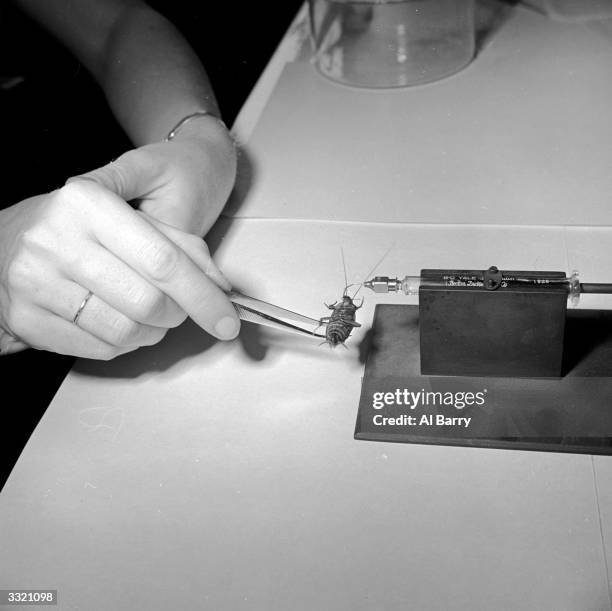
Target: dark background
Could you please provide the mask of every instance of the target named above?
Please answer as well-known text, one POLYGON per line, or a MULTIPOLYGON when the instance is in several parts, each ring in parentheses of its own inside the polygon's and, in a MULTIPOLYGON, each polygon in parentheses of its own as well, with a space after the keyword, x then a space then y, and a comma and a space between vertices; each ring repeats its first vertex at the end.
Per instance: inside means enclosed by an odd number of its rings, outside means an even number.
MULTIPOLYGON (((131 146, 114 120, 98 87, 78 62, 53 39, 9 4, 2 4, 0 16, 0 75, 6 85, 8 77, 25 77, 21 84, 0 91, 3 121, 3 170, 0 209, 30 196, 57 188, 70 176, 105 164, 131 146)), ((205 65, 226 123, 231 124, 301 5, 299 0, 286 0, 271 7, 257 3, 190 2, 182 0, 157 0, 148 3, 173 22, 188 40, 205 65)), ((72 358, 29 349, 17 354, 0 356, 0 368, 2 423, 0 430, 0 488, 4 484, 22 449, 73 362, 72 358)))

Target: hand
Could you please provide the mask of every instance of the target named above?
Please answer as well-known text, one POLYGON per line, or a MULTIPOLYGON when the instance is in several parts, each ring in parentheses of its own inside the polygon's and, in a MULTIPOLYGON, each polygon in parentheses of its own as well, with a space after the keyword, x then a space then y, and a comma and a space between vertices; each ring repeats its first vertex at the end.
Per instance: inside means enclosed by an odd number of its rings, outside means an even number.
POLYGON ((76 178, 88 178, 94 180, 126 201, 137 201, 139 209, 153 218, 192 234, 204 236, 218 217, 233 187, 236 173, 236 155, 233 142, 224 126, 213 116, 201 116, 184 125, 171 142, 162 142, 148 145, 129 151, 110 164, 76 178))
MULTIPOLYGON (((169 328, 177 326, 188 316, 204 329, 220 339, 230 339, 238 333, 239 325, 234 309, 224 293, 230 287, 214 264, 202 239, 167 225, 131 208, 121 197, 91 180, 76 180, 51 194, 36 196, 0 212, 0 352, 12 352, 29 346, 88 358, 109 359, 138 347, 159 342, 169 328), (93 293, 74 325, 72 321, 89 290, 93 293)), ((212 216, 200 215, 202 227, 212 221, 212 216)))

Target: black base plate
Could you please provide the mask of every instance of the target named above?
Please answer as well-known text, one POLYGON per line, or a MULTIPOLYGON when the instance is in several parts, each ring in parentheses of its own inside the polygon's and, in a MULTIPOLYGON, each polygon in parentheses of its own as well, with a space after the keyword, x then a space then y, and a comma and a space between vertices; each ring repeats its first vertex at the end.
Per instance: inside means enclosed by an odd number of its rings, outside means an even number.
POLYGON ((612 454, 612 311, 568 310, 565 338, 563 377, 559 379, 426 376, 420 374, 418 306, 378 305, 375 312, 374 323, 364 342, 362 353, 368 354, 354 438, 365 440, 599 454, 612 454), (394 404, 384 405, 378 410, 373 407, 375 392, 382 403, 386 393, 392 393, 394 404), (463 421, 441 420, 449 418, 471 418, 468 425, 463 421), (409 392, 421 393, 417 406, 409 392), (383 418, 396 418, 391 423, 383 418))

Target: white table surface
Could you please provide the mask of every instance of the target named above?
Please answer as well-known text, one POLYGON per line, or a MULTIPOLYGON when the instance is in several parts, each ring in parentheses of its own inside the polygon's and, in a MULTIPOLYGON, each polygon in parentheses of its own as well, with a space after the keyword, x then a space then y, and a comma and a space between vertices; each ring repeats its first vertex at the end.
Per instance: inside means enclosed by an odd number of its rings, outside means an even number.
MULTIPOLYGON (((244 325, 240 339, 230 343, 214 342, 190 322, 169 333, 161 344, 105 363, 80 360, 60 389, 29 442, 0 497, 0 587, 58 588, 61 609, 368 610, 414 610, 495 609, 596 611, 611 609, 612 517, 612 462, 611 457, 392 444, 354 441, 353 434, 363 368, 358 349, 371 321, 375 303, 401 301, 400 297, 368 295, 358 317, 364 326, 353 333, 346 350, 332 350, 315 342, 244 325)), ((484 267, 580 270, 584 282, 609 280, 612 228, 390 223, 227 217, 219 222, 210 240, 221 268, 245 292, 318 318, 326 312, 321 302, 337 299, 344 286, 340 249, 344 249, 350 281, 359 281, 390 246, 381 273, 415 273, 422 267, 484 267)), ((612 307, 608 297, 585 299, 583 307, 612 307)), ((243 135, 248 133, 249 120, 242 114, 243 135)))
POLYGON ((239 190, 225 213, 237 217, 326 219, 370 222, 457 223, 547 225, 612 225, 612 26, 607 32, 600 23, 561 23, 524 8, 517 8, 481 49, 472 64, 454 76, 425 86, 390 90, 357 89, 335 84, 317 73, 307 60, 286 63, 275 89, 248 140, 243 159, 241 177, 247 196, 239 190))

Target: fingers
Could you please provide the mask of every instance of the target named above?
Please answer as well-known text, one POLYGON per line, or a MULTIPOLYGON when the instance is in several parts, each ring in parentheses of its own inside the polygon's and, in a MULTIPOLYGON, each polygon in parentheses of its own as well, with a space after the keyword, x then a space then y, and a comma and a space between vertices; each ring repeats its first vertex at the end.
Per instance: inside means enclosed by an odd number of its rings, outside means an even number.
MULTIPOLYGON (((166 335, 167 328, 139 323, 114 308, 94 293, 88 300, 79 315, 77 325, 83 330, 113 347, 121 348, 126 347, 136 347, 156 344, 166 335)), ((46 293, 46 298, 43 303, 35 303, 40 307, 70 323, 79 309, 88 291, 74 282, 63 280, 55 281, 52 294, 46 293)))
POLYGON ((224 291, 229 292, 232 288, 231 284, 223 274, 211 258, 209 250, 203 239, 193 234, 189 234, 167 224, 155 219, 143 212, 138 213, 142 215, 161 232, 183 250, 202 271, 218 286, 224 291))
MULTIPOLYGON (((142 162, 142 151, 139 155, 130 157, 130 163, 126 163, 129 156, 129 152, 117 160, 103 167, 91 172, 69 179, 68 184, 81 180, 90 180, 99 184, 118 195, 126 201, 142 196, 146 188, 151 190, 150 177, 150 167, 142 162)), ((193 234, 187 233, 168 224, 162 222, 143 212, 138 211, 145 219, 184 251, 208 277, 224 291, 231 291, 231 285, 214 263, 203 239, 193 234)))
MULTIPOLYGON (((21 293, 34 295, 29 303, 24 300, 18 314, 13 320, 12 325, 15 332, 23 339, 34 345, 37 341, 32 333, 34 328, 41 327, 24 321, 22 312, 30 310, 44 313, 46 319, 48 314, 53 314, 61 319, 74 325, 72 321, 79 310, 78 327, 106 345, 102 346, 95 344, 95 350, 114 348, 118 349, 131 348, 158 343, 166 334, 167 328, 140 323, 120 312, 94 294, 83 304, 88 290, 74 282, 55 276, 42 264, 37 275, 23 278, 20 284, 21 293), (27 290, 35 286, 37 291, 27 290)), ((40 338, 37 345, 46 347, 47 343, 41 343, 40 338)), ((44 337, 51 338, 51 334, 47 331, 44 337)), ((91 355, 91 348, 85 352, 91 355)), ((53 327, 60 328, 57 322, 53 327)))
POLYGON ((74 264, 71 270, 71 279, 79 285, 92 291, 96 297, 134 321, 152 326, 172 328, 182 323, 186 317, 184 310, 171 298, 146 280, 134 270, 99 244, 89 243, 84 248, 81 256, 74 264))
MULTIPOLYGON (((121 312, 94 294, 85 299, 88 289, 60 275, 51 258, 22 261, 17 265, 13 265, 7 287, 11 295, 11 305, 4 313, 12 335, 19 339, 6 346, 7 333, 0 333, 0 348, 4 353, 26 345, 89 358, 111 358, 128 350, 159 342, 167 331, 167 326, 154 326, 140 323, 121 312), (72 327, 79 328, 87 334, 75 333, 72 327), (78 312, 78 327, 73 322, 78 312), (41 315, 45 323, 41 324, 41 315)), ((149 311, 161 315, 168 300, 176 311, 176 325, 185 319, 185 313, 156 288, 146 284, 142 278, 134 274, 136 284, 150 290, 162 305, 149 311)), ((106 283, 100 272, 98 279, 105 291, 117 298, 123 298, 124 294, 116 292, 116 285, 106 283)), ((111 261, 91 255, 99 264, 111 266, 113 262, 124 265, 99 246, 95 246, 111 261)), ((146 302, 153 304, 153 299, 137 301, 135 305, 141 305, 146 302)), ((90 253, 85 249, 83 258, 87 260, 90 253)), ((134 295, 133 286, 130 295, 134 295)))
MULTIPOLYGON (((149 283, 156 287, 182 308, 199 326, 220 339, 231 339, 238 334, 239 324, 234 308, 224 293, 198 266, 182 249, 141 216, 128 207, 122 199, 90 181, 74 181, 62 189, 64 196, 79 201, 88 200, 87 212, 92 216, 91 231, 100 244, 126 264, 149 283)), ((200 253, 203 262, 209 255, 200 253)))
POLYGON ((21 309, 18 327, 21 331, 20 338, 30 346, 39 349, 85 358, 108 360, 137 348, 135 345, 127 346, 114 346, 98 338, 76 325, 46 310, 33 306, 27 306, 21 309))

